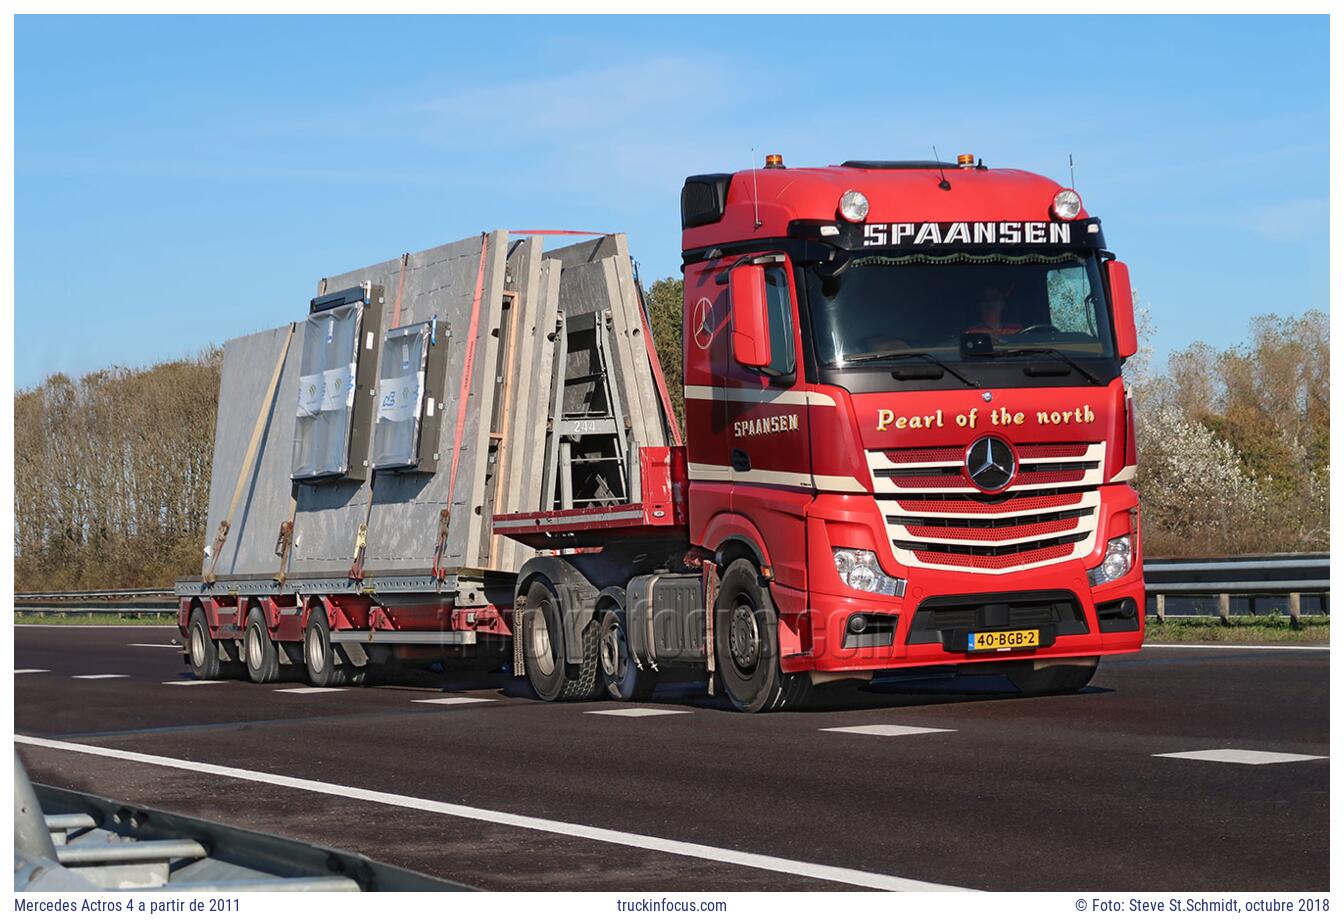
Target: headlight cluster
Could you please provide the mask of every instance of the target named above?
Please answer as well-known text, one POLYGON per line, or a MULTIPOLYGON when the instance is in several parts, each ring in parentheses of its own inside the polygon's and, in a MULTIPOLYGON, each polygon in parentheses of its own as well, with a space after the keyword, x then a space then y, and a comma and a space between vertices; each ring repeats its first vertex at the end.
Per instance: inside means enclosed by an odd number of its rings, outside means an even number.
POLYGON ((1116 580, 1128 574, 1132 566, 1133 555, 1130 535, 1124 535, 1108 541, 1104 558, 1101 564, 1088 572, 1090 584, 1094 586, 1116 580))
POLYGON ((905 588, 905 580, 889 576, 882 569, 875 553, 869 550, 839 548, 833 550, 833 557, 839 577, 844 584, 853 590, 895 596, 903 596, 905 588))

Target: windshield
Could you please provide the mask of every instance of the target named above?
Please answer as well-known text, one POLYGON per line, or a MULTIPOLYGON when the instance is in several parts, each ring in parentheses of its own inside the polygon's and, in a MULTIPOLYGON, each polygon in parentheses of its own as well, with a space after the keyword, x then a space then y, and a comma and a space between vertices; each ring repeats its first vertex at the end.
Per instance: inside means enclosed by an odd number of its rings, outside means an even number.
POLYGON ((826 275, 809 268, 807 283, 818 362, 828 367, 878 360, 889 353, 924 352, 948 361, 959 361, 962 333, 988 334, 999 352, 1020 348, 1051 348, 1079 357, 1110 357, 1114 351, 1097 260, 1094 254, 935 254, 869 255, 853 258, 840 274, 826 275))

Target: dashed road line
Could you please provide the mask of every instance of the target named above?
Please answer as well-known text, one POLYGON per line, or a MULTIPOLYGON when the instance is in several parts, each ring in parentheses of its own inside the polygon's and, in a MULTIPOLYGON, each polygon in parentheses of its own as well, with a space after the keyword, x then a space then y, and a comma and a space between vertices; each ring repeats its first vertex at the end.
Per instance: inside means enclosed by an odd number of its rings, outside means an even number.
POLYGON ((834 727, 819 729, 826 732, 848 733, 887 737, 914 735, 932 733, 952 732, 957 730, 916 726, 885 724, 864 725, 834 727))
POLYGON ((72 675, 73 679, 88 680, 116 679, 121 678, 129 678, 128 674, 118 674, 106 673, 103 674, 72 675))
POLYGON ((657 709, 633 707, 633 708, 602 710, 589 710, 584 714, 593 714, 636 718, 654 716, 689 714, 684 710, 657 709))
POLYGON ((198 686, 224 684, 229 683, 229 681, 221 680, 209 680, 187 679, 188 680, 167 681, 163 682, 164 685, 173 686, 198 686))
POLYGON ((130 643, 128 647, 149 648, 162 648, 182 650, 182 646, 176 644, 130 643))
POLYGON ((348 688, 332 687, 300 687, 296 688, 289 688, 277 689, 273 692, 300 694, 325 693, 328 692, 342 692, 348 688))
POLYGON ((492 702, 497 701, 493 698, 475 697, 459 696, 455 697, 430 698, 410 700, 414 703, 419 703, 443 705, 450 705, 471 703, 492 702))
POLYGON ((1246 765, 1260 765, 1328 759, 1321 755, 1308 755, 1266 751, 1223 748, 1204 750, 1156 754, 1151 756, 1156 757, 1239 764, 1246 765))
POLYGON ((826 865, 642 834, 518 814, 259 771, 30 736, 15 735, 16 743, 222 777, 231 780, 259 783, 487 823, 687 857, 879 890, 922 891, 967 890, 918 880, 845 867, 826 865))
POLYGON ((49 669, 15 669, 14 673, 17 675, 29 674, 50 673, 49 669))

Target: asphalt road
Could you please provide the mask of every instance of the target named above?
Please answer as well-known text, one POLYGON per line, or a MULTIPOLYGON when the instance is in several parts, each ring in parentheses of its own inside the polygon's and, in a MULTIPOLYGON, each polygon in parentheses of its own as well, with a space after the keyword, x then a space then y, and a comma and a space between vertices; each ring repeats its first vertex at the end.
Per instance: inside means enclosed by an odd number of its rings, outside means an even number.
POLYGON ((1020 699, 998 691, 996 682, 927 681, 836 692, 811 710, 750 717, 685 686, 646 704, 542 704, 509 678, 407 674, 394 685, 298 694, 304 684, 191 683, 171 627, 16 627, 15 733, 57 746, 19 745, 34 780, 362 852, 371 858, 490 890, 818 890, 927 884, 1009 890, 1323 890, 1328 888, 1328 656, 1325 652, 1216 647, 1156 648, 1104 662, 1090 690, 1067 697, 1020 699), (1257 764, 1158 756, 1223 748, 1316 758, 1257 764))

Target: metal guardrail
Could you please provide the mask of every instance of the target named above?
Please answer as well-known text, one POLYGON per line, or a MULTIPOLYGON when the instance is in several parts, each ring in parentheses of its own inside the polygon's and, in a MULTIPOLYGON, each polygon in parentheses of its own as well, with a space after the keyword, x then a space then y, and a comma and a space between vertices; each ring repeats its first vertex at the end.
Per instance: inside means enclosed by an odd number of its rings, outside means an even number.
POLYGON ((1166 620, 1166 601, 1168 597, 1216 597, 1218 601, 1218 616, 1223 623, 1230 623, 1231 597, 1266 598, 1286 598, 1290 619, 1295 627, 1300 625, 1302 596, 1320 596, 1323 610, 1328 608, 1330 555, 1326 554, 1279 554, 1220 558, 1150 559, 1144 561, 1144 577, 1147 594, 1154 602, 1154 612, 1159 621, 1166 620))
MULTIPOLYGON (((1273 555, 1197 558, 1151 558, 1144 561, 1145 586, 1158 620, 1165 620, 1167 597, 1218 597, 1220 619, 1229 623, 1231 597, 1286 597, 1291 621, 1300 622, 1302 596, 1320 596, 1323 609, 1328 604, 1330 556, 1326 554, 1281 554, 1273 555)), ((172 588, 151 588, 15 594, 15 613, 20 616, 81 616, 98 613, 147 618, 175 618, 178 604, 172 588)))

